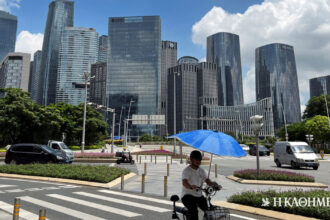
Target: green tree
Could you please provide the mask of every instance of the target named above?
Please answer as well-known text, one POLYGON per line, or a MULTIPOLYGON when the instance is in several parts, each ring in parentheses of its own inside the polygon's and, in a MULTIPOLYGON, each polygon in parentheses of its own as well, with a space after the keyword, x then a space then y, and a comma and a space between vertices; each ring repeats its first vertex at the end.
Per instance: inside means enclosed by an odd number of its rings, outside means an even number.
MULTIPOLYGON (((311 118, 317 115, 320 115, 327 116, 325 101, 324 95, 322 95, 318 97, 313 97, 309 100, 305 110, 303 114, 303 119, 306 119, 311 118)), ((330 108, 330 95, 327 95, 327 98, 328 108, 330 108)))
MULTIPOLYGON (((291 141, 306 141, 305 135, 306 135, 305 125, 305 121, 303 121, 301 122, 295 123, 287 125, 287 129, 290 142, 291 141)), ((283 125, 278 132, 278 136, 283 140, 285 140, 285 125, 283 125)))
POLYGON ((308 134, 312 134, 314 136, 314 140, 317 142, 325 142, 330 141, 330 128, 328 123, 328 119, 326 116, 322 116, 318 115, 306 121, 305 127, 308 134))

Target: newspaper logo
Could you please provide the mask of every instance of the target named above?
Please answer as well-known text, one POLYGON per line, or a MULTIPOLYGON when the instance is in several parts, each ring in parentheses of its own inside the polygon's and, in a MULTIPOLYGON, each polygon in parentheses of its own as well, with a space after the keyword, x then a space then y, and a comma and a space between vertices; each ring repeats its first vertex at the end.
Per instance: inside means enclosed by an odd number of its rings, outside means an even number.
POLYGON ((270 198, 262 198, 262 207, 270 207, 268 206, 277 207, 330 207, 330 197, 315 197, 311 198, 307 197, 302 197, 298 198, 294 197, 273 197, 272 199, 272 203, 270 202, 271 200, 270 198))
POLYGON ((260 206, 264 207, 268 207, 270 204, 269 198, 262 198, 262 205, 260 206))

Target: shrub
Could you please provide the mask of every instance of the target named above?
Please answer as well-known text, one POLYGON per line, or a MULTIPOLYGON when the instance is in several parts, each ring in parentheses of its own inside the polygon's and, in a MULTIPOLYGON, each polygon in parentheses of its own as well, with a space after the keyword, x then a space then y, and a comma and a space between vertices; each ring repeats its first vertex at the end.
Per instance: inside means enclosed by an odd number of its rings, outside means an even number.
POLYGON ((81 150, 81 147, 79 146, 67 146, 72 150, 81 150))
POLYGON ((80 165, 58 164, 31 164, 27 165, 0 165, 0 173, 4 173, 17 174, 39 176, 50 177, 71 179, 89 181, 96 182, 107 183, 119 177, 121 173, 128 174, 130 171, 122 168, 110 167, 106 165, 95 166, 89 165, 80 165))
MULTIPOLYGON (((308 207, 298 206, 297 207, 295 203, 292 207, 288 206, 285 206, 285 198, 297 198, 298 202, 300 198, 311 198, 311 202, 315 198, 325 198, 325 203, 327 203, 327 200, 330 196, 330 191, 320 190, 303 191, 301 190, 289 191, 277 192, 273 190, 270 190, 265 192, 258 192, 250 191, 232 195, 228 200, 228 202, 236 203, 249 206, 273 210, 282 212, 295 214, 310 217, 321 219, 330 219, 330 210, 327 206, 318 206, 314 207, 312 206, 308 207), (267 200, 270 202, 269 206, 263 206, 263 200, 267 200), (274 198, 276 198, 277 203, 274 207, 274 198), (280 197, 281 199, 281 207, 278 203, 280 197)), ((293 203, 291 199, 290 204, 293 203)))
POLYGON ((247 169, 245 170, 235 171, 233 176, 244 179, 261 180, 282 181, 304 182, 315 182, 315 181, 314 177, 303 174, 285 171, 271 170, 260 170, 260 175, 258 179, 257 176, 257 170, 255 169, 247 169))

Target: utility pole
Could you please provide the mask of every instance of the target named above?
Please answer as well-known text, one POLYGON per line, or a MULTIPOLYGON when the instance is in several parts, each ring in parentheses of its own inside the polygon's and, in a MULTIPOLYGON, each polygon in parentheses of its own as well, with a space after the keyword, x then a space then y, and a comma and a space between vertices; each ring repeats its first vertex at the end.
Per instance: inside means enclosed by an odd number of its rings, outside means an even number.
POLYGON ((264 117, 260 115, 256 115, 249 118, 252 122, 252 126, 251 126, 256 136, 256 146, 257 164, 257 177, 259 178, 260 174, 260 170, 259 153, 259 140, 258 142, 259 137, 259 133, 261 130, 263 126, 263 123, 261 122, 263 118, 264 117))

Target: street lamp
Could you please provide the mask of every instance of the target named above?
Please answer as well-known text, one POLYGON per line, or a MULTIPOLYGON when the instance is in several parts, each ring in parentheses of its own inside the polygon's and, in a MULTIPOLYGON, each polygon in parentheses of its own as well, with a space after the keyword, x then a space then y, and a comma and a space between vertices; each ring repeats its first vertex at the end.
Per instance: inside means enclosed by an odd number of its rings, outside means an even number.
POLYGON ((128 129, 129 120, 130 116, 131 104, 135 102, 135 101, 131 99, 130 101, 128 113, 127 118, 128 119, 124 121, 124 125, 125 131, 124 133, 125 137, 125 146, 127 146, 127 143, 128 129), (126 125, 125 123, 126 121, 126 125))
POLYGON ((311 145, 312 140, 313 142, 313 136, 314 135, 309 134, 305 135, 308 143, 309 143, 310 147, 311 145))
POLYGON ((254 132, 256 136, 256 147, 257 165, 257 177, 261 176, 260 175, 260 171, 259 156, 259 145, 258 141, 259 137, 259 134, 263 126, 262 120, 263 118, 264 117, 260 115, 257 115, 250 117, 250 121, 251 119, 252 123, 251 127, 254 132))
POLYGON ((81 147, 81 152, 84 153, 85 143, 85 134, 86 118, 86 113, 87 97, 87 85, 89 80, 95 78, 95 76, 91 76, 90 72, 83 72, 85 73, 81 76, 84 78, 85 82, 85 94, 84 105, 83 122, 82 140, 81 147))
MULTIPOLYGON (((174 102, 173 107, 174 112, 173 117, 174 124, 173 125, 174 134, 176 134, 176 75, 177 73, 179 77, 180 75, 181 74, 177 72, 173 72, 174 76, 173 77, 173 82, 174 80, 173 85, 174 85, 173 88, 173 98, 174 102)), ((176 155, 176 139, 174 138, 173 154, 176 155)))
POLYGON ((97 105, 97 109, 100 109, 107 112, 111 112, 113 114, 112 123, 112 135, 111 133, 112 138, 111 149, 111 153, 115 152, 114 151, 114 137, 115 121, 115 109, 109 108, 106 106, 101 105, 97 105))
POLYGON ((119 123, 118 133, 119 139, 121 136, 121 129, 120 131, 121 126, 121 122, 122 114, 124 108, 125 107, 121 106, 121 111, 119 121, 118 125, 119 123))

